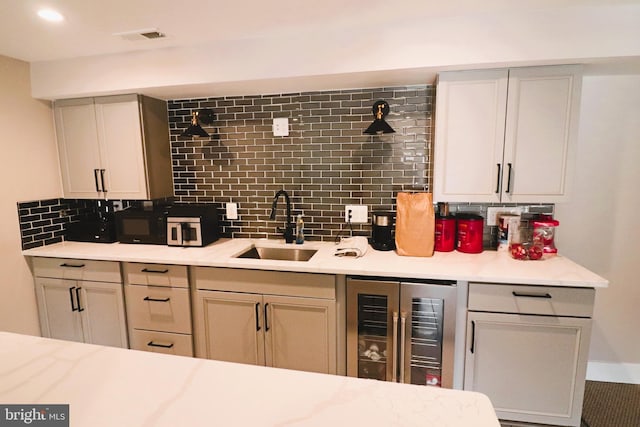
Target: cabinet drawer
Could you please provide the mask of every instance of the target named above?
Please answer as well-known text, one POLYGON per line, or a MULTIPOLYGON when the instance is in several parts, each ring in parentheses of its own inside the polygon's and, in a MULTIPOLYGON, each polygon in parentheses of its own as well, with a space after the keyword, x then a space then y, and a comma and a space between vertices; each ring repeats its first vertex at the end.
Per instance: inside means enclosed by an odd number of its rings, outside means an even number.
POLYGON ((193 357, 192 335, 140 330, 135 329, 131 332, 130 341, 131 349, 168 354, 193 357))
POLYGON ((187 267, 175 265, 135 263, 124 263, 123 267, 126 284, 163 286, 188 288, 188 280, 187 267))
POLYGON ((125 291, 128 320, 131 328, 191 334, 191 324, 189 290, 184 288, 173 288, 146 286, 126 285, 125 291))
POLYGON ((560 316, 592 317, 595 290, 591 288, 576 288, 498 284, 470 283, 469 288, 468 310, 479 311, 560 316))
POLYGON ((292 272, 250 270, 227 268, 205 267, 195 267, 194 271, 195 285, 197 289, 253 293, 314 298, 335 299, 335 276, 328 274, 300 273, 292 272))
POLYGON ((53 258, 35 257, 33 260, 33 268, 35 277, 44 277, 65 279, 72 280, 79 280, 120 283, 122 282, 120 271, 120 263, 115 261, 102 261, 75 259, 53 258))

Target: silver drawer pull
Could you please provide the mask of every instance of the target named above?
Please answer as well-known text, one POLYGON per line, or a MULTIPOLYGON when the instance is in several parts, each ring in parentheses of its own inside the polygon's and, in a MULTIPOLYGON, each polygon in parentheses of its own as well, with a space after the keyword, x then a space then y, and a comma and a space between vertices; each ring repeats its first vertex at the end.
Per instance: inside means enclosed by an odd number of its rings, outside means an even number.
POLYGON ((541 298, 550 299, 553 297, 548 293, 543 293, 545 294, 537 293, 524 293, 513 291, 512 293, 514 297, 522 297, 537 298, 541 298))
POLYGON ((141 272, 148 273, 152 273, 165 274, 169 272, 169 270, 168 269, 160 270, 153 270, 145 268, 141 270, 141 272))
POLYGON ((170 298, 169 297, 160 299, 154 298, 153 298, 146 296, 144 299, 144 301, 159 302, 169 302, 170 300, 170 298))
POLYGON ((152 341, 150 341, 147 345, 147 346, 164 348, 168 349, 173 347, 174 345, 173 343, 169 344, 163 344, 155 343, 152 341))

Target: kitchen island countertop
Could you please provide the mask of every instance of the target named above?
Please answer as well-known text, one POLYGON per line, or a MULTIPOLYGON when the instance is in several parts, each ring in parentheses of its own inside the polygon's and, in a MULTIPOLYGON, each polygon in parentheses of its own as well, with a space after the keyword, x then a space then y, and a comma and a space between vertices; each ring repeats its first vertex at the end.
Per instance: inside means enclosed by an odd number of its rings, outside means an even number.
POLYGON ((556 286, 601 288, 608 286, 608 281, 567 258, 560 255, 538 261, 520 261, 512 259, 507 252, 485 251, 479 254, 469 254, 457 252, 435 252, 432 257, 409 257, 397 255, 395 251, 375 251, 370 246, 363 257, 334 257, 336 246, 333 242, 308 241, 301 245, 292 244, 286 245, 282 240, 250 239, 221 239, 205 247, 199 248, 170 247, 163 245, 146 245, 140 244, 63 242, 22 251, 25 256, 51 257, 203 266, 357 275, 425 279, 454 280, 556 286), (252 245, 314 249, 318 251, 309 261, 255 260, 234 257, 252 245))
POLYGON ((1 371, 0 403, 5 404, 69 404, 71 426, 273 426, 277 425, 300 426, 378 425, 399 426, 432 425, 442 427, 500 427, 496 415, 488 398, 480 393, 443 389, 247 365, 129 350, 0 332, 0 353, 1 371))

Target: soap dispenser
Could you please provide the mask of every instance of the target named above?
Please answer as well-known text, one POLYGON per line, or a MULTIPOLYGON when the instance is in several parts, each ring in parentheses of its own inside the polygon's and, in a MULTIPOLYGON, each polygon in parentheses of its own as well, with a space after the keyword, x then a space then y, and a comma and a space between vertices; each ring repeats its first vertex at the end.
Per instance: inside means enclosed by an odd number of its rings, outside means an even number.
POLYGON ((302 218, 302 214, 298 214, 297 216, 296 225, 296 244, 300 244, 304 243, 304 223, 302 218))

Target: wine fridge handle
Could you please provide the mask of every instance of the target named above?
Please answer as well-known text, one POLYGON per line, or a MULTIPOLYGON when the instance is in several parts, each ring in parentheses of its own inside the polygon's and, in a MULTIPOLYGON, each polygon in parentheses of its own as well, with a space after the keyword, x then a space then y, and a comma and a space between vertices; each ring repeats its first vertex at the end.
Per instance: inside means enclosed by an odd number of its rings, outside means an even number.
POLYGON ((398 312, 393 312, 393 328, 392 355, 391 353, 392 361, 392 381, 397 383, 397 354, 398 338, 397 334, 398 328, 398 312))
POLYGON ((405 382, 405 350, 406 344, 405 346, 406 332, 406 322, 407 316, 406 312, 401 312, 401 326, 400 331, 401 335, 400 344, 400 384, 405 382))

